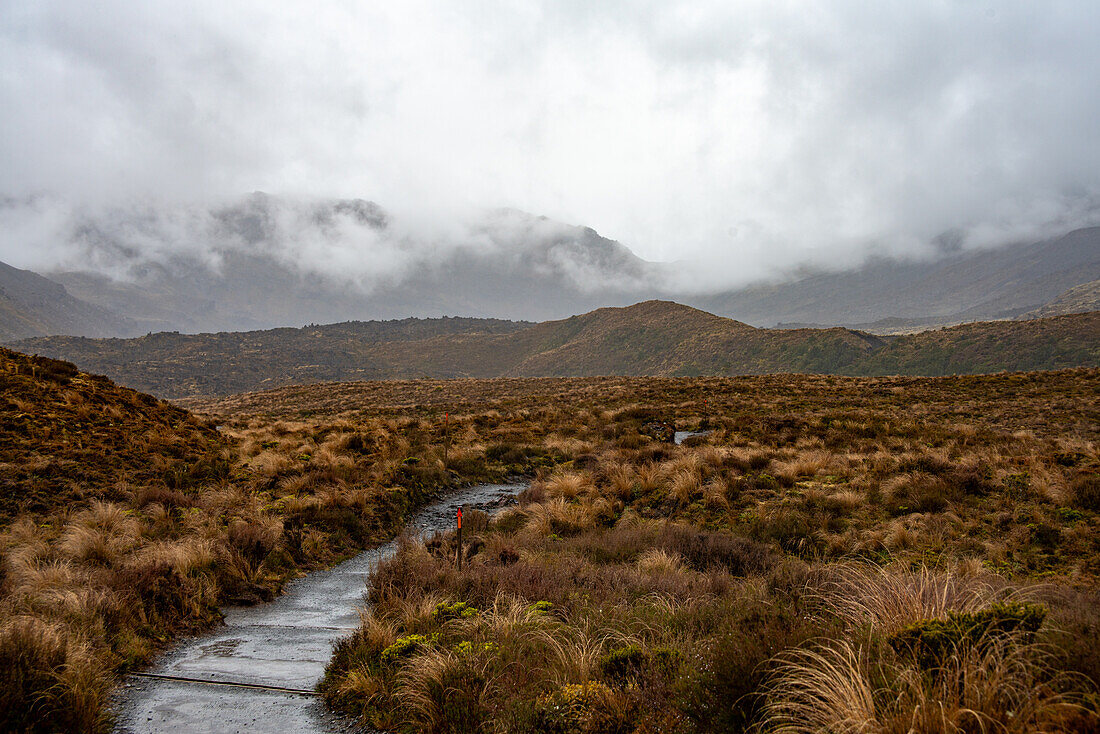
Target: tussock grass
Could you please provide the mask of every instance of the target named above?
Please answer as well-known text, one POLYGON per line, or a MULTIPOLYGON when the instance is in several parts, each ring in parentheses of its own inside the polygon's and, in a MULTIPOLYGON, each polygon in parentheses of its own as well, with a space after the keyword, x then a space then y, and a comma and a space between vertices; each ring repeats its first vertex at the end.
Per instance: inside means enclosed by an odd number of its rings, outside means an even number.
MULTIPOLYGON (((525 730, 631 725, 642 731, 743 731, 761 721, 766 685, 789 652, 816 638, 847 640, 878 690, 902 691, 905 666, 881 640, 918 617, 1000 599, 1042 578, 1052 621, 1038 635, 1056 650, 1034 674, 1061 695, 1085 689, 1066 671, 1100 679, 1095 631, 1100 624, 1086 596, 1100 570, 1096 491, 1098 423, 1090 410, 1097 371, 934 380, 781 376, 682 380, 618 378, 381 383, 300 388, 210 403, 221 429, 157 401, 61 368, 49 379, 12 370, 0 376, 8 404, 29 415, 0 441, 0 473, 28 502, 0 507, 0 619, 27 619, 63 638, 75 712, 88 701, 95 729, 111 672, 142 664, 165 639, 213 623, 218 604, 268 599, 297 573, 328 564, 393 533, 410 510, 450 485, 524 475, 535 479, 516 507, 489 521, 471 512, 464 574, 453 570, 454 538, 406 539, 372 582, 373 613, 335 657, 325 684, 332 701, 383 727, 525 730), (657 441, 641 431, 653 419, 690 429, 700 425, 704 396, 711 433, 683 447, 657 441), (383 652, 412 634, 434 639, 380 665, 383 652), (479 609, 473 617, 439 620, 435 607, 461 601, 479 609), (466 724, 452 718, 450 690, 482 717, 466 724), (82 425, 75 442, 57 430, 62 425, 82 425), (443 411, 449 412, 447 460, 443 451, 443 411)), ((905 701, 935 701, 935 690, 912 687, 905 701)), ((55 653, 42 654, 41 670, 57 671, 55 653)))
POLYGON ((963 575, 950 571, 938 571, 924 567, 912 572, 863 563, 833 566, 830 570, 834 577, 828 582, 826 600, 835 615, 852 627, 868 626, 887 635, 920 620, 944 617, 949 612, 973 612, 1013 596, 1013 592, 989 575, 963 575))
MULTIPOLYGON (((874 379, 860 384, 775 378, 752 383, 761 393, 710 401, 712 433, 693 445, 671 446, 642 433, 643 424, 678 410, 697 416, 695 403, 671 397, 684 384, 629 381, 587 381, 569 389, 597 389, 600 401, 632 400, 619 410, 589 411, 590 428, 573 421, 571 439, 579 442, 573 463, 540 475, 518 504, 473 533, 462 575, 454 569, 449 535, 403 545, 372 580, 372 616, 394 626, 396 636, 435 636, 428 649, 393 667, 378 666, 378 644, 349 645, 361 652, 359 665, 330 667, 324 687, 331 700, 382 728, 403 729, 403 720, 439 730, 467 725, 448 718, 437 697, 409 698, 401 686, 426 692, 459 667, 457 650, 475 651, 475 684, 464 684, 483 730, 503 731, 782 731, 1087 731, 1098 722, 1091 696, 1100 667, 1089 647, 1096 615, 1079 597, 1052 596, 1052 576, 1092 583, 1097 519, 1069 498, 1073 481, 1100 465, 1094 428, 1070 439, 1046 411, 1062 411, 1063 426, 1086 426, 1068 393, 1022 379, 966 383, 950 382, 951 397, 938 397, 928 383, 874 379), (904 630, 965 614, 982 615, 1008 601, 1050 598, 1050 624, 1034 633, 966 642, 934 673, 889 641, 904 630), (428 609, 461 601, 480 610, 474 617, 438 624, 428 609), (899 407, 921 389, 921 414, 899 407), (797 399, 780 396, 794 381, 803 389, 797 399), (1012 427, 1025 418, 1034 427, 1023 437, 1012 427), (348 685, 366 692, 349 704, 348 685)), ((540 409, 540 421, 569 421, 581 413, 540 409)), ((513 420, 530 420, 535 412, 512 411, 513 420)))
POLYGON ((960 634, 933 663, 907 645, 896 645, 899 632, 918 640, 924 625, 950 619, 978 619, 978 615, 1001 614, 998 602, 1019 595, 985 574, 880 568, 863 565, 839 567, 826 585, 822 613, 838 618, 849 632, 846 638, 807 646, 781 654, 765 690, 764 730, 778 732, 859 731, 888 732, 1065 732, 1096 718, 1085 694, 1094 687, 1084 675, 1060 670, 1052 647, 1035 640, 1033 633, 996 626, 957 628, 960 634))
POLYGON ((1087 697, 1069 689, 1088 687, 1088 682, 1058 670, 1052 652, 1041 646, 1015 639, 1000 637, 959 648, 934 671, 925 671, 905 661, 879 657, 865 645, 859 647, 847 639, 783 654, 766 689, 767 703, 763 720, 763 730, 791 734, 818 732, 861 732, 955 734, 974 731, 1006 733, 1044 732, 1089 731, 1095 724, 1095 713, 1089 710, 1087 697))

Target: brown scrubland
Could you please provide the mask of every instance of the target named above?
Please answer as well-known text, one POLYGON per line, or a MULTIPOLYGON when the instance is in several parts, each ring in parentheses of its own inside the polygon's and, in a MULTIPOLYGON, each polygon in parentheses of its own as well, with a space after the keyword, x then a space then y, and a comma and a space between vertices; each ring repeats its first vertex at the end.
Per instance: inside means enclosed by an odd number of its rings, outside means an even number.
MULTIPOLYGON (((468 522, 462 572, 456 570, 454 535, 407 541, 375 576, 360 630, 338 646, 322 687, 332 704, 386 730, 605 732, 693 731, 972 732, 1096 731, 1100 607, 1095 583, 1100 564, 1098 537, 1097 370, 944 379, 850 379, 792 376, 699 380, 619 379, 343 386, 345 405, 368 389, 385 409, 397 410, 412 390, 417 405, 491 402, 505 426, 557 427, 552 440, 571 460, 541 471, 514 509, 468 522), (710 432, 677 446, 652 438, 658 421, 710 432)), ((294 405, 280 393, 242 398, 253 410, 268 399, 294 405)))
POLYGON ((726 378, 595 378, 365 382, 296 387, 187 404, 191 413, 78 372, 65 364, 3 351, 0 375, 0 492, 0 728, 18 731, 97 731, 109 726, 105 702, 113 682, 181 634, 217 623, 219 605, 267 600, 295 575, 339 560, 396 533, 410 510, 451 486, 520 475, 533 480, 516 505, 493 517, 469 512, 462 572, 455 569, 455 537, 407 538, 373 578, 361 629, 338 646, 322 687, 330 703, 380 729, 445 732, 933 731, 954 732, 1096 731, 1100 668, 1100 451, 1100 369, 948 378, 848 378, 792 375, 726 378), (677 446, 661 439, 661 423, 709 432, 677 446))

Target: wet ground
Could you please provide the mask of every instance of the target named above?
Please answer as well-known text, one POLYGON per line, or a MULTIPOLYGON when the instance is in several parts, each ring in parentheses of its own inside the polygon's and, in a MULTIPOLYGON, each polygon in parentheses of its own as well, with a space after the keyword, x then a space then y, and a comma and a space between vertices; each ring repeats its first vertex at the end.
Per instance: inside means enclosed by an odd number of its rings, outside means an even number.
MULTIPOLYGON (((225 624, 206 634, 184 642, 160 658, 147 673, 192 679, 200 682, 129 677, 117 695, 117 734, 273 732, 308 733, 354 731, 356 727, 326 711, 318 697, 278 690, 239 687, 245 684, 311 692, 320 679, 335 641, 351 632, 357 625, 368 578, 378 561, 394 553, 396 541, 363 553, 331 569, 313 573, 288 585, 285 594, 268 604, 226 609, 225 624)), ((424 509, 407 524, 410 531, 425 533, 454 528, 456 509, 462 505, 491 511, 509 502, 524 485, 482 485, 462 490, 424 509)))
POLYGON ((697 436, 705 436, 712 432, 708 430, 704 430, 702 431, 676 431, 674 434, 674 444, 682 444, 686 439, 697 436))

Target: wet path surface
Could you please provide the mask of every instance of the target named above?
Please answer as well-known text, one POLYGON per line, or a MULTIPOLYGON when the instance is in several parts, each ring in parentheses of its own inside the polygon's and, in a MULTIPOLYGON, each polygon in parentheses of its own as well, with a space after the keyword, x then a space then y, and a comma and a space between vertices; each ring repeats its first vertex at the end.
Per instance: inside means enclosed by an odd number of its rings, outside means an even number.
MULTIPOLYGON (((335 641, 356 629, 368 579, 379 560, 393 554, 397 542, 391 542, 361 554, 329 570, 312 573, 287 585, 285 594, 269 604, 226 609, 225 624, 205 635, 186 641, 161 657, 148 672, 207 681, 312 690, 320 679, 335 641)), ((170 732, 174 734, 252 732, 329 732, 355 730, 350 724, 327 713, 318 697, 283 692, 221 685, 131 677, 118 696, 116 733, 170 732)), ((525 485, 482 485, 457 492, 417 513, 406 526, 412 531, 426 533, 453 528, 458 506, 475 507, 489 511, 506 503, 525 485)))

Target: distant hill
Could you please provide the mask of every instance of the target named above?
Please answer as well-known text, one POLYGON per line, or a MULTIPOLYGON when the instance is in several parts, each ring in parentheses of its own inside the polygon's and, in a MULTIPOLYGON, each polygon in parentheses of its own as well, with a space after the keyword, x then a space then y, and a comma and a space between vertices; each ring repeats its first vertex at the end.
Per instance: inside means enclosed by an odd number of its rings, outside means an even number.
POLYGON ((1020 318, 1037 318, 1100 310, 1100 278, 1070 289, 1039 308, 1026 314, 1020 318))
POLYGON ((846 329, 761 329, 672 302, 650 301, 623 308, 605 308, 567 319, 534 324, 472 319, 412 319, 388 322, 355 322, 325 326, 252 332, 189 335, 164 333, 133 339, 37 338, 13 343, 16 349, 67 358, 92 371, 103 372, 122 383, 166 397, 215 396, 292 384, 369 379, 621 375, 687 376, 779 373, 939 375, 1100 365, 1100 312, 1038 320, 982 323, 905 337, 884 338, 846 329))
POLYGON ((70 363, 26 355, 0 348, 0 527, 19 513, 45 513, 60 506, 78 504, 90 499, 117 499, 126 497, 133 487, 169 486, 176 479, 168 468, 177 467, 198 476, 217 473, 219 452, 226 446, 218 432, 187 412, 148 395, 117 386, 106 378, 81 372, 70 363))
POLYGON ((493 342, 495 335, 512 333, 530 327, 530 323, 485 319, 460 318, 410 319, 396 321, 354 322, 296 328, 191 335, 165 331, 131 339, 94 339, 67 337, 36 338, 12 343, 22 351, 54 356, 67 355, 89 371, 106 374, 121 383, 165 397, 224 394, 304 382, 373 379, 431 374, 454 376, 471 369, 492 370, 492 354, 479 351, 467 363, 452 364, 456 354, 462 355, 463 335, 480 343, 493 342), (420 362, 425 362, 424 372, 418 372, 420 362))
POLYGON ((929 376, 1057 369, 1068 367, 1100 365, 1100 311, 1021 321, 1003 321, 972 323, 895 338, 851 370, 850 375, 924 375, 929 376))
POLYGON ((606 308, 562 321, 546 322, 516 335, 513 341, 522 347, 525 357, 503 374, 509 376, 653 375, 672 376, 723 374, 731 375, 776 372, 829 372, 844 369, 883 344, 879 338, 842 329, 778 331, 757 328, 683 305, 664 301, 648 301, 625 308, 606 308))
POLYGON ((30 271, 18 269, 0 262, 0 340, 6 341, 34 336, 60 334, 95 336, 131 335, 136 333, 134 322, 108 310, 82 301, 70 295, 63 286, 30 271))

